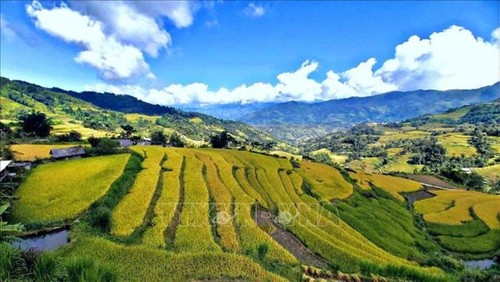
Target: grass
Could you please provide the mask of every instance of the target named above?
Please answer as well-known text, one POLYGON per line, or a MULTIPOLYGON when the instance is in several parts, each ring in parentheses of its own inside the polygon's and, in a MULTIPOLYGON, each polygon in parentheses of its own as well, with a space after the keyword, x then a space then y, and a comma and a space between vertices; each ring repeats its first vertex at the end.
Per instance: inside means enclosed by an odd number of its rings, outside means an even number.
POLYGON ((136 228, 140 226, 146 214, 147 210, 156 188, 159 177, 160 169, 161 169, 160 164, 164 156, 162 148, 153 146, 145 147, 138 146, 133 149, 139 151, 144 150, 146 157, 143 163, 143 170, 138 174, 134 184, 130 191, 118 205, 113 209, 112 218, 111 233, 120 236, 129 236, 136 228))
POLYGON ((352 178, 356 180, 358 185, 363 189, 371 189, 370 184, 374 185, 388 192, 393 197, 399 201, 404 201, 404 197, 399 193, 406 192, 413 192, 422 189, 422 185, 420 183, 410 180, 404 178, 378 174, 367 174, 360 171, 354 172, 356 173, 350 172, 349 174, 352 178))
POLYGON ((10 148, 14 156, 14 159, 20 161, 34 161, 38 159, 46 159, 51 158, 50 151, 52 149, 66 148, 76 146, 76 145, 52 144, 15 144, 10 146, 10 148))
POLYGON ((19 199, 15 204, 14 218, 19 221, 27 223, 34 222, 47 222, 74 218, 107 192, 110 186, 121 174, 130 155, 126 154, 96 157, 55 162, 41 165, 34 169, 20 187, 15 194, 19 199))

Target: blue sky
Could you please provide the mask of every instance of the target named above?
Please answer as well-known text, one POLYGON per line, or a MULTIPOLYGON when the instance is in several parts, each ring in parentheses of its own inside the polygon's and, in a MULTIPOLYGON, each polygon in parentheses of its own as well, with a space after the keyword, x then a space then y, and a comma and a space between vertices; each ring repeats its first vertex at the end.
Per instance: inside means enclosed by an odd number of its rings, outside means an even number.
POLYGON ((497 82, 499 77, 499 1, 462 1, 410 2, 342 1, 210 2, 161 2, 117 1, 113 2, 1 1, 1 76, 24 80, 47 86, 55 86, 79 91, 84 90, 108 91, 132 95, 149 102, 164 104, 179 104, 286 101, 290 100, 313 101, 359 96, 367 96, 394 90, 474 88, 497 82))

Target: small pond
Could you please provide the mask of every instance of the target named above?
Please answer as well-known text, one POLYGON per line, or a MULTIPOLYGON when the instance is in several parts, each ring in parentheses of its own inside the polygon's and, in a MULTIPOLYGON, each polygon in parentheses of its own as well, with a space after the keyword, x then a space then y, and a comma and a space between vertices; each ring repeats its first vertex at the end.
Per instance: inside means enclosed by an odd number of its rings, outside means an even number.
POLYGON ((486 269, 491 267, 496 264, 494 260, 492 259, 487 259, 483 260, 477 260, 465 261, 464 264, 465 264, 467 268, 473 268, 486 269))
POLYGON ((68 243, 69 241, 69 227, 64 229, 60 229, 53 231, 48 232, 40 235, 31 236, 22 238, 13 242, 12 245, 22 250, 29 250, 38 252, 43 251, 54 250, 68 243))

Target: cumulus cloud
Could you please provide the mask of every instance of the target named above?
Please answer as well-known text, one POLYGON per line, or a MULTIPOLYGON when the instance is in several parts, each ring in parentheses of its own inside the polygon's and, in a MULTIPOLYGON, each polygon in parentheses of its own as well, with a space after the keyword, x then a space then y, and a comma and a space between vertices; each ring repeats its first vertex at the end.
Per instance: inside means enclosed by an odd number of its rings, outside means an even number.
POLYGON ((144 53, 155 58, 161 50, 170 46, 172 41, 170 35, 164 28, 161 19, 166 16, 177 28, 189 27, 193 22, 193 15, 195 8, 185 1, 70 1, 71 7, 64 3, 57 7, 47 8, 43 7, 41 3, 36 0, 26 6, 27 13, 35 22, 36 27, 69 43, 76 43, 84 48, 75 58, 76 62, 87 64, 96 68, 105 80, 121 80, 133 77, 144 76, 150 78, 155 78, 144 57, 144 53))
POLYGON ((413 36, 407 41, 397 46, 394 58, 387 60, 375 74, 386 82, 397 85, 399 90, 432 89, 444 90, 449 89, 471 89, 495 83, 500 77, 499 65, 500 65, 498 38, 499 28, 492 33, 492 41, 489 42, 473 35, 471 31, 459 26, 452 26, 444 31, 431 34, 428 39, 422 39, 417 36, 413 36))
POLYGON ((255 3, 249 3, 247 7, 244 10, 245 15, 249 16, 250 17, 262 17, 265 13, 265 9, 263 6, 254 4, 255 3))
POLYGON ((305 61, 297 70, 277 75, 277 84, 259 82, 249 85, 245 84, 230 90, 225 88, 210 92, 208 85, 201 83, 193 83, 188 85, 174 84, 161 89, 148 89, 132 85, 117 86, 102 84, 87 87, 87 90, 104 91, 122 94, 129 94, 148 102, 167 105, 184 104, 213 104, 297 101, 319 101, 357 96, 369 96, 396 90, 407 91, 422 89, 436 89, 440 90, 457 89, 471 89, 493 84, 500 80, 500 27, 494 30, 489 41, 475 36, 468 30, 462 27, 453 26, 440 32, 435 32, 425 39, 413 35, 406 41, 396 46, 394 57, 384 62, 377 68, 376 58, 370 58, 354 67, 343 72, 327 71, 325 80, 319 81, 309 78, 311 74, 318 70, 319 64, 315 61, 305 61))

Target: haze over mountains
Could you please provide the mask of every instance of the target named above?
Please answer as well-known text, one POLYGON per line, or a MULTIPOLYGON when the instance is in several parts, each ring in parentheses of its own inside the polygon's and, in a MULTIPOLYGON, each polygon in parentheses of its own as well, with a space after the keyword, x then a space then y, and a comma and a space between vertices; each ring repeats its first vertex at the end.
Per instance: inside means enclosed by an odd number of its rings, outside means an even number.
POLYGON ((449 90, 445 91, 429 90, 420 90, 408 92, 395 91, 368 97, 357 97, 314 103, 297 102, 254 104, 241 105, 237 104, 217 105, 189 108, 196 111, 222 118, 235 119, 259 127, 281 139, 294 142, 312 137, 317 137, 336 129, 348 127, 364 122, 394 122, 404 120, 421 115, 443 112, 449 109, 475 103, 491 101, 500 97, 500 81, 493 85, 471 90, 449 90))

